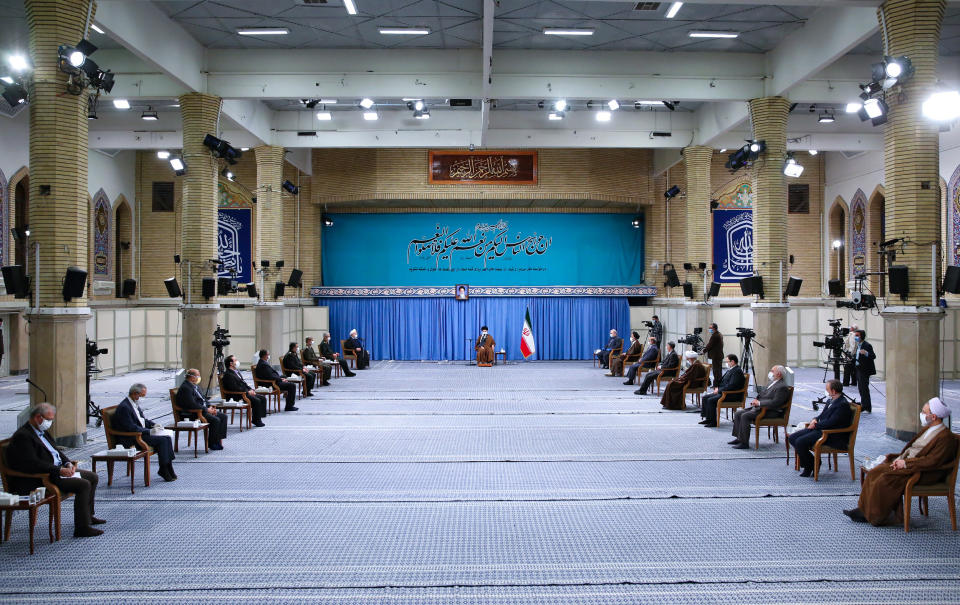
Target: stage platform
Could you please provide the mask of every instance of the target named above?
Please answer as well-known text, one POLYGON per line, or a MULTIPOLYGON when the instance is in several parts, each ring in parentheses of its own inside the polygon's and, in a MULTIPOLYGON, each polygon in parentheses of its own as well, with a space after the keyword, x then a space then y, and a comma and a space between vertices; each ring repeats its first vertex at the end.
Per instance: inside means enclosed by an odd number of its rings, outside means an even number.
MULTIPOLYGON (((929 519, 914 511, 912 532, 853 523, 840 512, 855 505, 860 483, 850 481, 848 461, 841 455, 839 473, 823 469, 819 483, 800 477, 786 461, 783 443, 775 444, 762 432, 760 450, 732 450, 729 420, 718 429, 701 427, 697 413, 662 411, 655 396, 641 397, 588 362, 528 362, 482 368, 456 363, 377 362, 353 378, 339 378, 298 404, 300 412, 269 415, 266 427, 240 433, 234 424, 222 450, 195 458, 183 448, 174 465, 180 480, 131 491, 123 475, 108 488, 103 466, 96 513, 108 521, 100 538, 73 539, 72 500, 63 506, 63 541, 47 543, 44 510, 37 531, 37 555, 28 556, 26 514, 15 514, 11 541, 0 546, 0 601, 12 603, 300 603, 507 604, 530 603, 960 603, 960 533, 950 531, 944 498, 931 499, 929 519)), ((146 371, 93 382, 94 398, 104 406, 119 402, 132 382, 148 384, 147 416, 169 421, 171 372, 146 371)), ((884 383, 875 383, 872 415, 863 414, 856 460, 900 449, 903 444, 884 435, 884 383)), ((0 380, 0 430, 5 437, 14 430, 16 413, 27 404, 22 376, 0 380)), ((811 400, 823 392, 822 370, 800 369, 793 421, 812 418, 811 400)), ((74 452, 82 459, 103 447, 102 431, 91 427, 87 446, 74 452)), ((944 399, 960 413, 960 381, 947 381, 944 399)))

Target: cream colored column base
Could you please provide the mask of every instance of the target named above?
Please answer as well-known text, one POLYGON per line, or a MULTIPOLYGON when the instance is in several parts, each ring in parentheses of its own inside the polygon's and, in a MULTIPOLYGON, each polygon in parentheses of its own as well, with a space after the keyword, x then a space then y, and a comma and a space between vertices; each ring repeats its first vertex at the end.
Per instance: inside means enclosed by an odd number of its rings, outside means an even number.
POLYGON ((774 365, 786 365, 787 353, 787 315, 790 308, 789 304, 773 303, 752 303, 751 308, 754 320, 755 342, 753 346, 753 364, 756 377, 756 384, 766 386, 768 382, 767 374, 774 365), (763 347, 756 345, 760 343, 763 347))
POLYGON ((942 310, 934 307, 888 307, 883 311, 886 365, 889 370, 886 376, 886 434, 906 442, 919 431, 919 411, 926 402, 939 393, 940 366, 940 322, 944 317, 942 310))
MULTIPOLYGON (((206 388, 214 360, 213 333, 216 327, 219 309, 219 305, 208 305, 185 305, 181 307, 181 311, 183 319, 182 342, 182 356, 184 369, 196 368, 200 371, 202 388, 206 388)), ((208 395, 219 393, 215 375, 208 395)))
MULTIPOLYGON (((58 444, 68 447, 79 447, 85 443, 87 430, 86 407, 86 323, 91 316, 89 309, 73 308, 68 309, 42 308, 41 314, 30 314, 29 355, 30 379, 46 391, 46 400, 57 407, 57 415, 51 430, 58 444)), ((31 405, 43 401, 44 397, 36 388, 29 387, 31 405)), ((110 403, 99 401, 100 406, 110 403)))
POLYGON ((256 341, 258 350, 265 348, 270 352, 272 364, 279 364, 281 359, 288 351, 289 342, 284 342, 283 325, 283 319, 284 307, 283 303, 273 302, 275 303, 260 303, 255 305, 256 317, 256 341))

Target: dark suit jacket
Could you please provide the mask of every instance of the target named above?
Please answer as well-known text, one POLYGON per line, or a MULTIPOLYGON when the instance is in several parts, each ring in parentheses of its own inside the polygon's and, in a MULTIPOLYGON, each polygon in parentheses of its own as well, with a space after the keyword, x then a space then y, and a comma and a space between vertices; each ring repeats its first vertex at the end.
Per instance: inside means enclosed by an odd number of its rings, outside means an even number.
POLYGON ((112 421, 112 427, 116 430, 123 432, 134 432, 149 433, 150 428, 154 426, 155 423, 146 417, 139 405, 133 402, 127 396, 118 406, 114 414, 112 421), (138 420, 134 406, 139 410, 144 419, 145 426, 141 426, 138 420))
POLYGON ((619 347, 622 351, 623 342, 623 338, 617 337, 610 338, 604 349, 608 351, 619 347))
POLYGON ((283 367, 291 371, 298 370, 302 371, 303 367, 303 364, 298 355, 297 355, 292 352, 288 352, 283 359, 283 367))
POLYGON ((176 396, 177 406, 182 409, 188 411, 192 411, 198 415, 198 418, 202 420, 202 413, 209 405, 200 392, 198 385, 194 385, 185 379, 179 388, 176 396))
POLYGON ((343 346, 348 349, 361 350, 363 349, 363 345, 359 339, 355 338, 350 338, 345 341, 343 346))
MULTIPOLYGON (((232 370, 228 369, 223 375, 222 382, 225 390, 230 391, 247 393, 247 391, 254 390, 243 380, 242 376, 238 370, 232 370)), ((239 396, 232 396, 239 400, 240 400, 239 396)))
MULTIPOLYGON (((850 404, 841 397, 831 400, 816 419, 817 421, 816 430, 842 429, 850 426, 853 418, 853 412, 850 407, 850 404)), ((833 447, 844 447, 848 442, 849 434, 843 434, 839 435, 831 435, 828 439, 826 443, 833 447)))
POLYGON ((263 359, 261 359, 255 367, 255 377, 261 380, 272 380, 278 383, 282 382, 283 378, 268 362, 263 359))
MULTIPOLYGON (((735 366, 722 375, 720 382, 717 386, 718 392, 722 393, 728 391, 736 391, 742 389, 744 385, 745 376, 742 370, 739 366, 735 366)), ((730 399, 730 401, 734 401, 734 399, 730 399)))
POLYGON ((657 358, 659 351, 658 347, 655 345, 648 345, 639 361, 642 365, 644 363, 653 362, 657 358))
POLYGON ((705 346, 704 351, 710 360, 715 363, 723 359, 723 336, 717 331, 712 334, 705 346))
POLYGON ((303 349, 302 353, 303 359, 309 363, 314 364, 320 360, 317 353, 312 346, 303 349))
POLYGON ((668 353, 666 357, 662 359, 660 364, 661 368, 668 369, 678 368, 680 364, 680 361, 676 351, 671 351, 673 352, 668 353))
POLYGON ((768 385, 757 398, 760 408, 768 408, 764 418, 778 418, 783 416, 784 409, 790 396, 790 392, 789 388, 783 380, 768 385))
MULTIPOLYGON (((321 342, 320 346, 320 356, 327 359, 334 359, 335 352, 330 345, 329 342, 321 342)), ((345 346, 347 346, 345 342, 345 346)))
MULTIPOLYGON (((54 464, 53 456, 39 438, 33 426, 28 422, 18 429, 13 435, 6 451, 7 463, 11 469, 25 473, 42 473, 49 474, 51 480, 55 480, 59 475, 61 467, 54 464)), ((22 494, 28 493, 35 488, 42 485, 41 481, 34 479, 11 477, 9 486, 12 492, 22 494)), ((49 443, 57 450, 63 463, 69 462, 70 458, 60 448, 56 447, 53 437, 48 431, 44 434, 49 443)))
MULTIPOLYGON (((876 356, 872 346, 868 341, 863 341, 860 346, 861 351, 866 351, 866 355, 855 355, 855 365, 859 359, 859 368, 871 376, 876 374, 875 363, 876 356)), ((854 353, 856 353, 856 346, 854 349, 854 353)))

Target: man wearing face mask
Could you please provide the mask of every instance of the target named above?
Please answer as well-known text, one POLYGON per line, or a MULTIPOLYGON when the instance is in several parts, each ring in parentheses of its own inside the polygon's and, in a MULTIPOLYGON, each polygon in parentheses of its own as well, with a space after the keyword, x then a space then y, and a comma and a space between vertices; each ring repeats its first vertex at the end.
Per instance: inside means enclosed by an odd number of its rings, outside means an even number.
POLYGON ((855 346, 853 353, 856 379, 863 411, 868 413, 872 413, 872 406, 870 390, 870 376, 876 374, 875 364, 874 361, 876 357, 872 345, 866 341, 866 335, 864 330, 858 329, 855 334, 854 342, 855 346))
POLYGON ((623 384, 628 385, 632 385, 638 374, 641 368, 646 367, 651 368, 659 353, 659 350, 653 337, 648 337, 648 342, 647 346, 638 362, 631 364, 628 368, 626 375, 627 380, 623 384))
MULTIPOLYGON (((266 425, 262 422, 267 413, 267 406, 266 397, 262 395, 258 395, 243 379, 238 366, 238 361, 234 355, 230 355, 225 359, 226 369, 222 377, 222 382, 225 390, 237 393, 245 393, 247 398, 251 405, 252 413, 252 422, 253 426, 262 427, 266 425)), ((233 395, 227 399, 243 400, 239 395, 233 395)))
POLYGON ((605 375, 609 376, 617 376, 622 374, 623 368, 624 358, 628 356, 634 357, 641 354, 643 345, 639 340, 639 333, 635 332, 631 332, 630 341, 630 346, 626 352, 612 359, 610 363, 610 372, 605 375))
POLYGON ((661 400, 661 406, 666 409, 675 410, 681 410, 685 408, 683 386, 697 383, 705 384, 707 377, 706 368, 700 363, 697 352, 691 350, 684 354, 687 364, 685 371, 666 385, 661 400))
POLYGON ((209 423, 209 450, 223 450, 222 441, 227 436, 227 418, 225 413, 218 411, 216 407, 209 404, 199 386, 201 379, 199 369, 189 369, 183 382, 177 392, 176 397, 177 406, 187 412, 191 414, 201 421, 209 423))
MULTIPOLYGON (((314 387, 316 379, 316 375, 311 372, 304 372, 302 360, 300 358, 298 343, 292 342, 289 346, 288 352, 284 357, 282 361, 283 367, 286 370, 285 375, 290 376, 297 373, 305 383, 304 397, 310 397, 313 395, 312 391, 314 387)), ((329 386, 329 381, 323 380, 323 386, 329 386)))
MULTIPOLYGON (((789 442, 794 448, 802 471, 800 477, 808 477, 813 474, 814 466, 814 459, 811 449, 822 436, 822 430, 841 429, 849 427, 854 417, 850 405, 842 395, 842 383, 837 380, 831 380, 826 383, 826 395, 830 400, 819 415, 808 423, 805 428, 792 434, 788 437, 789 442)), ((824 445, 835 448, 846 448, 850 434, 835 434, 829 436, 824 445)))
MULTIPOLYGON (((156 425, 152 420, 146 418, 139 404, 139 400, 146 396, 147 388, 143 383, 135 383, 129 388, 127 397, 117 406, 112 421, 112 426, 114 430, 127 433, 140 433, 140 439, 149 446, 157 453, 159 464, 158 474, 166 481, 175 481, 177 477, 171 462, 175 458, 173 445, 171 437, 167 435, 152 435, 150 429, 156 425)), ((125 447, 132 447, 136 445, 136 438, 132 436, 117 436, 117 442, 125 447)))
POLYGON ((943 481, 948 473, 940 468, 954 460, 957 455, 957 439, 942 421, 950 414, 950 410, 939 397, 934 397, 924 405, 920 414, 921 432, 905 446, 899 455, 888 454, 884 462, 870 470, 864 478, 857 508, 842 511, 854 521, 871 523, 876 526, 884 524, 893 513, 895 522, 903 523, 903 496, 907 482, 915 472, 922 473, 917 484, 922 485, 943 481))
POLYGON ((679 358, 675 350, 675 343, 669 340, 666 344, 666 354, 662 359, 660 364, 654 369, 646 373, 640 385, 640 388, 633 392, 637 395, 646 395, 654 380, 660 376, 664 369, 670 370, 679 368, 680 362, 679 358))
MULTIPOLYGON (((90 471, 77 469, 62 450, 55 446, 53 438, 49 432, 56 414, 56 408, 48 403, 40 403, 30 408, 28 421, 13 434, 7 449, 7 463, 12 470, 24 473, 49 475, 49 482, 58 487, 62 492, 75 494, 74 513, 74 537, 89 537, 101 535, 103 531, 92 527, 106 522, 94 516, 95 493, 98 483, 98 475, 90 471)), ((18 477, 11 477, 9 487, 12 492, 26 496, 35 488, 43 486, 43 482, 38 479, 18 477)))
POLYGON ((480 335, 477 339, 475 344, 476 360, 479 367, 491 367, 495 354, 494 349, 495 343, 493 338, 488 332, 487 326, 482 326, 480 335))
POLYGON ((255 368, 255 377, 260 380, 267 380, 274 381, 278 388, 285 393, 286 405, 284 411, 296 411, 300 408, 295 407, 296 395, 296 387, 293 383, 286 380, 269 364, 269 352, 265 349, 261 349, 258 354, 259 360, 255 368))
POLYGON ((719 385, 721 380, 724 360, 723 351, 723 338, 719 331, 716 323, 711 323, 708 327, 709 338, 704 348, 704 353, 710 361, 712 366, 713 380, 713 387, 719 385))
MULTIPOLYGON (((701 415, 705 418, 699 423, 709 427, 717 426, 717 405, 724 392, 741 390, 744 386, 745 376, 742 370, 738 365, 738 357, 734 354, 730 354, 725 357, 725 362, 728 369, 714 388, 712 393, 703 396, 701 415)), ((734 401, 731 396, 727 401, 734 401)), ((735 401, 743 401, 739 397, 735 401)))
POLYGON ((786 369, 776 364, 768 374, 768 385, 759 396, 750 402, 749 406, 744 409, 738 410, 734 414, 732 434, 735 438, 728 443, 736 449, 745 449, 749 448, 750 429, 753 422, 763 409, 767 410, 765 418, 778 418, 783 416, 784 409, 790 396, 790 389, 782 380, 786 369))
POLYGON ((599 356, 601 368, 609 368, 609 363, 610 354, 613 349, 622 350, 623 344, 623 339, 619 337, 617 332, 615 329, 611 329, 609 333, 609 338, 608 342, 604 348, 600 350, 599 356))
POLYGON ((349 334, 349 338, 343 344, 344 350, 352 348, 356 356, 356 368, 359 370, 365 369, 369 365, 370 359, 369 353, 364 347, 363 341, 358 337, 358 333, 356 329, 352 329, 349 334))

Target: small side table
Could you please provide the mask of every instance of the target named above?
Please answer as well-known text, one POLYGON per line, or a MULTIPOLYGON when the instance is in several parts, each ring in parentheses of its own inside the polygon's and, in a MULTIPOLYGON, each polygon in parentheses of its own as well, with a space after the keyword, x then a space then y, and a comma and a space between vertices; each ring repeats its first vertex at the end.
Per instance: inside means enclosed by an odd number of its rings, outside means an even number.
POLYGON ((34 536, 34 530, 36 523, 37 513, 40 506, 47 505, 49 513, 48 532, 51 544, 55 541, 53 529, 54 515, 54 510, 52 503, 56 500, 56 496, 51 492, 43 499, 34 503, 30 503, 26 497, 21 498, 20 502, 16 505, 0 505, 0 540, 0 545, 4 541, 9 541, 10 525, 12 518, 12 512, 16 510, 29 510, 30 541, 30 555, 34 554, 35 547, 34 536), (3 527, 3 518, 6 517, 8 523, 6 528, 3 527))
POLYGON ((502 359, 503 364, 506 365, 507 363, 506 356, 507 358, 507 353, 504 351, 497 351, 495 352, 495 356, 494 363, 496 364, 498 359, 502 359))
POLYGON ((144 460, 144 469, 145 487, 149 487, 151 483, 150 472, 150 457, 154 452, 147 450, 137 451, 135 455, 131 456, 121 456, 110 453, 110 449, 93 454, 91 457, 92 466, 91 470, 96 473, 96 466, 98 461, 106 462, 108 473, 108 486, 112 485, 114 465, 115 462, 125 462, 127 466, 127 473, 130 478, 130 484, 131 494, 135 493, 134 485, 135 477, 135 462, 139 460, 144 460))
POLYGON ((246 411, 247 421, 246 423, 249 430, 252 426, 251 422, 252 404, 239 401, 230 400, 218 402, 214 404, 218 409, 225 412, 230 410, 230 423, 233 423, 234 413, 239 413, 239 429, 242 433, 244 422, 244 414, 246 411))

